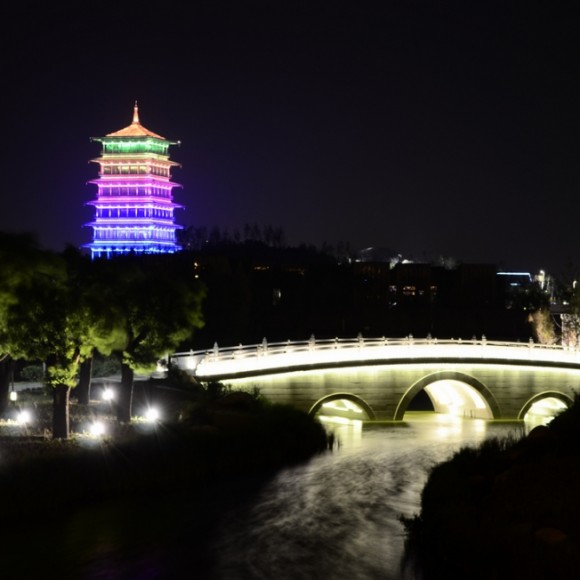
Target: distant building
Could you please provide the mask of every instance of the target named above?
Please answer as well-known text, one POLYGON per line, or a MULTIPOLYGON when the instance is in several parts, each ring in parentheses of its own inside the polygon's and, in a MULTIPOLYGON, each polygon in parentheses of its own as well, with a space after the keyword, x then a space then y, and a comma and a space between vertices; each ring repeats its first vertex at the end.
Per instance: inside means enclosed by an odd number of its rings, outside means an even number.
POLYGON ((174 210, 184 207, 173 202, 172 189, 180 185, 171 181, 171 168, 180 165, 169 159, 169 147, 180 143, 168 140, 142 126, 139 121, 137 102, 135 103, 132 124, 118 131, 110 133, 103 137, 93 137, 92 140, 102 143, 102 153, 99 158, 90 160, 100 165, 99 177, 90 182, 98 187, 96 198, 87 204, 95 207, 94 221, 84 224, 93 229, 93 240, 84 246, 91 251, 91 257, 109 257, 116 254, 138 253, 142 254, 163 253, 173 253, 182 249, 176 242, 176 230, 183 228, 174 222, 174 210))

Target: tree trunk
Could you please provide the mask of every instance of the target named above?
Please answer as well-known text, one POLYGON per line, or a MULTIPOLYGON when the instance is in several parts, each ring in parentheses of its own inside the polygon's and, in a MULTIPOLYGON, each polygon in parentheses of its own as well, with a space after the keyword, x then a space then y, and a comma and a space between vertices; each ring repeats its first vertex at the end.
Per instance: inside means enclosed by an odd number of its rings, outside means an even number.
POLYGON ((70 431, 69 408, 70 387, 65 385, 58 385, 53 388, 53 439, 68 439, 70 431))
POLYGON ((120 391, 118 395, 117 406, 117 420, 121 423, 130 423, 132 414, 132 405, 134 376, 134 371, 126 364, 122 362, 121 373, 121 384, 120 391))
POLYGON ((0 416, 4 415, 8 409, 9 405, 9 392, 12 369, 12 357, 7 356, 0 361, 0 416))
POLYGON ((84 360, 80 365, 79 380, 75 389, 75 393, 79 404, 88 405, 90 401, 90 396, 91 380, 93 359, 91 357, 84 360))

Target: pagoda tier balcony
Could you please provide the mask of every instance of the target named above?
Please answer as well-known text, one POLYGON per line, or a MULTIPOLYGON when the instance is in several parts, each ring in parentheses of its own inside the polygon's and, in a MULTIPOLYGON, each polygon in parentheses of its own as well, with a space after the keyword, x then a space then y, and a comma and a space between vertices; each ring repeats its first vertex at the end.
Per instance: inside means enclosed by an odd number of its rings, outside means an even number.
POLYGON ((98 228, 103 228, 114 229, 132 227, 136 229, 144 229, 154 227, 158 227, 166 229, 183 229, 183 226, 177 225, 170 219, 156 218, 138 218, 125 217, 121 218, 97 218, 93 221, 85 224, 87 226, 98 228))
POLYGON ((106 242, 114 244, 119 244, 140 243, 151 242, 169 244, 176 244, 176 239, 172 232, 160 232, 157 234, 165 234, 163 235, 146 235, 139 233, 135 233, 132 235, 95 235, 93 242, 102 244, 106 242))
POLYGON ((144 237, 144 236, 137 238, 128 237, 106 238, 108 237, 95 238, 91 244, 87 244, 90 246, 98 245, 103 246, 141 246, 154 244, 162 246, 174 246, 178 244, 175 239, 171 237, 162 238, 154 237, 144 237))
POLYGON ((174 202, 170 199, 154 197, 146 197, 140 198, 133 196, 129 197, 111 196, 100 196, 95 199, 86 202, 86 205, 91 205, 99 208, 116 209, 149 209, 183 208, 183 206, 174 202))
POLYGON ((155 187, 150 188, 141 186, 135 187, 119 187, 113 186, 111 187, 99 187, 97 193, 97 197, 110 198, 124 198, 132 200, 139 199, 140 201, 157 199, 161 200, 172 199, 173 197, 170 189, 155 187))
POLYGON ((154 245, 173 246, 177 244, 175 238, 165 239, 161 239, 153 237, 132 238, 128 237, 108 238, 104 237, 102 238, 95 238, 91 245, 95 245, 122 246, 128 247, 129 246, 149 245, 156 244, 154 245))
POLYGON ((171 175, 171 170, 172 166, 170 164, 156 163, 147 163, 124 160, 117 160, 114 164, 113 162, 105 163, 100 163, 100 167, 99 170, 101 174, 108 174, 106 173, 126 175, 127 174, 148 174, 166 176, 171 175))
POLYGON ((166 244, 154 242, 144 242, 140 244, 128 243, 111 244, 113 243, 96 243, 88 244, 84 247, 89 248, 93 257, 127 254, 157 254, 174 253, 179 252, 182 248, 180 245, 173 243, 166 244))

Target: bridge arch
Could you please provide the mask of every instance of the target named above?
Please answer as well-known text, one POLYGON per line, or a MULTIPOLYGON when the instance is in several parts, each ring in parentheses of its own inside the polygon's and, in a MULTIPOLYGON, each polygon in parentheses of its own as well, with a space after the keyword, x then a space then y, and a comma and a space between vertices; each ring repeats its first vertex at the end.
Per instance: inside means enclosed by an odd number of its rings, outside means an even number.
POLYGON ((467 374, 457 371, 437 371, 424 376, 409 387, 399 402, 395 411, 394 420, 403 420, 405 412, 416 395, 430 385, 442 381, 454 381, 468 386, 475 390, 481 397, 487 405, 493 418, 497 418, 501 416, 501 412, 499 406, 490 390, 481 382, 475 378, 467 374))
POLYGON ((351 402, 361 409, 366 415, 368 421, 374 421, 376 417, 374 412, 370 406, 359 396, 349 393, 343 392, 345 393, 335 393, 323 397, 316 401, 316 403, 309 409, 309 414, 313 416, 317 414, 324 404, 339 400, 346 400, 351 402))
POLYGON ((547 399, 555 399, 563 403, 566 407, 570 407, 572 405, 573 401, 571 397, 563 393, 556 391, 546 391, 535 395, 528 400, 522 408, 518 416, 518 420, 524 420, 526 415, 531 409, 535 405, 540 402, 547 399))

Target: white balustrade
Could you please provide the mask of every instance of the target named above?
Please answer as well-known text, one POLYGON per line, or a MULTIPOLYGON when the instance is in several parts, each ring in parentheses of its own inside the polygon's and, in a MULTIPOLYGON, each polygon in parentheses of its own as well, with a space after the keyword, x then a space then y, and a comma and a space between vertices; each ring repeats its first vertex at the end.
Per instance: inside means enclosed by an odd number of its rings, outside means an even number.
POLYGON ((434 361, 444 359, 456 361, 477 359, 507 363, 524 361, 562 365, 580 365, 580 351, 556 345, 543 345, 532 343, 489 341, 484 335, 481 340, 471 340, 453 339, 439 340, 430 336, 420 340, 410 335, 405 338, 364 338, 360 335, 353 339, 329 339, 317 340, 313 335, 307 341, 292 341, 269 343, 265 339, 259 344, 220 348, 216 342, 212 350, 178 353, 171 356, 171 363, 201 379, 245 373, 264 372, 270 370, 299 368, 314 365, 334 365, 383 361, 387 363, 395 361, 424 360, 434 361))

